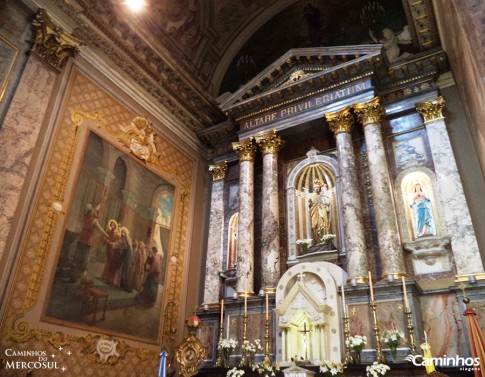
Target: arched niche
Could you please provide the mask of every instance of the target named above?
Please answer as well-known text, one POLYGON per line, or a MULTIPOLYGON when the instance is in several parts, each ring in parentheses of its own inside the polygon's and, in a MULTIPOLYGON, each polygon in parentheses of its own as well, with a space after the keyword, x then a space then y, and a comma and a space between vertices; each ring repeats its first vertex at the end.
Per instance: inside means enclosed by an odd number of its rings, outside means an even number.
POLYGON ((287 216, 288 222, 288 261, 294 261, 301 253, 297 246, 296 241, 300 239, 309 238, 313 238, 308 201, 312 193, 311 184, 311 178, 312 174, 317 174, 327 183, 329 190, 329 195, 332 204, 331 215, 333 222, 330 232, 335 232, 336 238, 335 245, 340 251, 345 251, 342 222, 340 221, 341 215, 340 180, 338 172, 338 163, 335 157, 327 155, 320 154, 316 149, 312 148, 306 153, 307 157, 299 162, 292 170, 288 177, 286 187, 287 216), (307 174, 305 173, 313 170, 313 173, 307 174), (306 183, 302 184, 306 179, 306 183))
POLYGON ((275 298, 276 306, 275 310, 278 329, 278 336, 281 340, 276 343, 276 358, 282 365, 291 363, 291 358, 297 357, 306 359, 311 364, 318 360, 328 360, 341 362, 343 353, 343 337, 340 318, 341 308, 338 292, 338 286, 344 284, 347 278, 347 273, 337 265, 327 262, 312 262, 310 263, 301 263, 287 270, 278 282, 275 298))

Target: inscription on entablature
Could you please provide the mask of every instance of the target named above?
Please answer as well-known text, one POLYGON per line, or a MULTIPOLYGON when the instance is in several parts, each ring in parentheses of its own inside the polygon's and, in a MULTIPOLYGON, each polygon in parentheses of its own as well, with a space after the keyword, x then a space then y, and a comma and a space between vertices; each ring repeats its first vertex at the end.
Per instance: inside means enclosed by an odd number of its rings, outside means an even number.
POLYGON ((244 131, 258 127, 283 119, 294 116, 298 114, 324 106, 334 101, 342 99, 364 91, 371 87, 371 80, 365 80, 341 89, 325 92, 316 96, 308 98, 292 105, 283 107, 275 111, 254 117, 248 118, 241 122, 241 130, 244 131))

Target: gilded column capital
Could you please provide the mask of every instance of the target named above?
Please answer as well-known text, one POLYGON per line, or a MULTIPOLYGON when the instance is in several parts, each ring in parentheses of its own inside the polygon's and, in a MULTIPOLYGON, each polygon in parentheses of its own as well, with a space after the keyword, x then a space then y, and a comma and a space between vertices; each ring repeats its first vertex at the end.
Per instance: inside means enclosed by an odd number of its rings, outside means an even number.
POLYGON ((227 162, 225 161, 214 165, 210 165, 209 168, 209 172, 211 173, 213 182, 219 181, 224 179, 226 175, 227 171, 227 162))
POLYGON ((254 159, 254 153, 256 152, 257 148, 255 144, 253 142, 253 138, 249 138, 241 142, 233 142, 232 145, 233 149, 236 153, 240 161, 253 161, 254 159))
POLYGON ((263 154, 275 154, 281 149, 285 142, 279 135, 277 135, 275 130, 272 131, 265 134, 259 135, 254 136, 255 142, 260 148, 263 154))
POLYGON ((325 118, 329 125, 331 131, 336 135, 339 133, 350 133, 354 124, 354 119, 353 115, 350 111, 351 107, 347 107, 339 111, 326 113, 325 114, 325 118))
POLYGON ((432 100, 424 102, 416 103, 416 109, 423 117, 425 123, 431 121, 442 119, 444 118, 442 111, 445 105, 445 102, 442 96, 439 96, 436 100, 432 100))
POLYGON ((380 103, 380 97, 376 97, 370 101, 356 104, 352 105, 353 109, 357 116, 359 122, 364 126, 371 124, 380 124, 382 117, 385 113, 383 108, 380 103))
POLYGON ((62 69, 67 62, 69 57, 74 57, 79 52, 79 48, 82 44, 82 42, 75 38, 63 32, 61 28, 55 25, 44 9, 39 9, 39 10, 32 24, 35 32, 35 39, 32 51, 51 67, 57 70, 62 69))

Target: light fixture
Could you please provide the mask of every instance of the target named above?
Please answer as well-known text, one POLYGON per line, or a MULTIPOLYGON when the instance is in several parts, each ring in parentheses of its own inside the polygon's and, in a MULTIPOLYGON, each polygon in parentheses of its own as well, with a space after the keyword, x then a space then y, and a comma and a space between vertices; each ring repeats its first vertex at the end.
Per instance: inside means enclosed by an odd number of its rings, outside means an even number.
POLYGON ((124 0, 125 5, 131 10, 134 12, 138 12, 142 10, 145 6, 145 0, 124 0))

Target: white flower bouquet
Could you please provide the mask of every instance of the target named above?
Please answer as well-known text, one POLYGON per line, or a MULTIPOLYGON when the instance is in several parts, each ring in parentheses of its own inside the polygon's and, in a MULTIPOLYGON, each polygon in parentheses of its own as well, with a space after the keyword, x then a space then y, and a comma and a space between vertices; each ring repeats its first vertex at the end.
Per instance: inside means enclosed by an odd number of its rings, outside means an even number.
POLYGON ((242 377, 245 373, 245 371, 240 369, 238 369, 235 367, 227 371, 226 377, 242 377))
POLYGON ((296 242, 297 245, 301 248, 303 252, 306 252, 308 248, 312 245, 313 241, 312 239, 298 239, 296 242))
POLYGON ((255 360, 255 355, 257 352, 262 350, 262 346, 260 341, 261 340, 257 339, 252 342, 248 340, 244 340, 241 346, 242 350, 246 353, 247 360, 248 358, 249 365, 253 365, 255 360))
POLYGON ((390 369, 390 367, 389 366, 385 364, 379 363, 375 361, 370 365, 366 367, 366 376, 369 377, 381 377, 385 376, 390 369))
POLYGON ((334 234, 326 234, 321 236, 321 242, 328 244, 332 244, 336 237, 336 235, 334 234))
POLYGON ((393 329, 395 330, 384 330, 382 334, 381 341, 386 344, 390 347, 397 347, 401 341, 404 337, 404 333, 398 330, 393 329))
POLYGON ((320 369, 320 371, 323 375, 325 377, 339 377, 343 376, 344 369, 344 365, 339 362, 325 361, 321 364, 320 369))
POLYGON ((367 339, 366 336, 357 335, 349 337, 346 341, 346 345, 353 353, 354 361, 356 364, 360 364, 360 359, 362 350, 367 343, 367 339))
POLYGON ((356 351, 360 352, 367 343, 367 339, 366 336, 357 335, 349 337, 350 338, 346 340, 346 344, 352 351, 356 351))
POLYGON ((238 345, 238 341, 232 338, 228 339, 225 339, 225 338, 220 341, 218 345, 218 349, 221 353, 222 357, 222 366, 227 368, 229 366, 229 362, 231 355, 235 349, 238 345))
POLYGON ((238 345, 238 341, 232 338, 228 339, 225 339, 225 338, 221 340, 218 345, 218 349, 223 350, 231 350, 231 353, 238 345))
POLYGON ((269 364, 264 362, 262 362, 258 364, 253 364, 252 369, 253 371, 257 371, 261 376, 270 377, 274 377, 276 376, 276 372, 280 370, 280 367, 278 363, 273 363, 269 364))

